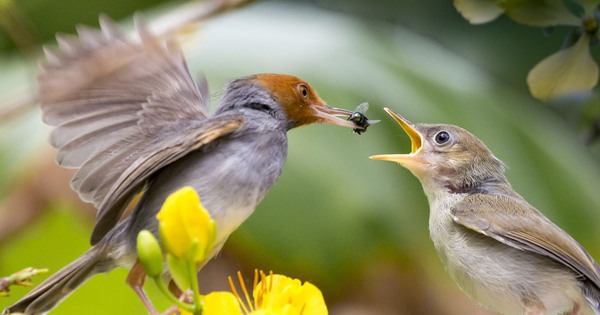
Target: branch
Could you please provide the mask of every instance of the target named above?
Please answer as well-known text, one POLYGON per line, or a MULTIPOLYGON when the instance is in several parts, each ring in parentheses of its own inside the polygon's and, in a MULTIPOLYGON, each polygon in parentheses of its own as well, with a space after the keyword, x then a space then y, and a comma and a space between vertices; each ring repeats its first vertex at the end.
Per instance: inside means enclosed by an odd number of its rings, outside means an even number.
POLYGON ((9 291, 9 287, 12 285, 31 286, 32 284, 31 278, 36 275, 43 273, 47 273, 49 271, 46 269, 37 269, 30 267, 21 270, 13 274, 3 278, 0 278, 0 296, 7 296, 9 291))
POLYGON ((23 92, 14 97, 4 100, 0 101, 0 124, 7 122, 13 118, 18 116, 24 113, 33 105, 37 103, 37 97, 35 92, 31 89, 23 92), (4 106, 1 104, 5 104, 4 106))
MULTIPOLYGON (((241 7, 254 1, 255 0, 211 0, 209 1, 191 1, 165 14, 150 24, 156 35, 163 37, 171 36, 181 31, 192 23, 197 23, 208 19, 233 9, 241 7)), ((5 100, 0 100, 0 124, 5 123, 14 117, 25 112, 31 107, 38 103, 37 92, 32 88, 19 94, 13 98, 5 100)))
POLYGON ((190 24, 208 20, 208 19, 236 8, 239 8, 252 2, 255 0, 212 0, 202 2, 196 1, 192 1, 180 6, 162 16, 150 24, 150 25, 157 36, 169 36, 181 31, 190 24))

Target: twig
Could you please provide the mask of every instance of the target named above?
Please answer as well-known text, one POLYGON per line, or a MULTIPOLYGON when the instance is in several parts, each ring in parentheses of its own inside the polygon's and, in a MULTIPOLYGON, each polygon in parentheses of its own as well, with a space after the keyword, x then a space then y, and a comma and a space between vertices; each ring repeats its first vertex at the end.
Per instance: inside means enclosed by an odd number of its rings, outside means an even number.
MULTIPOLYGON (((167 13, 150 24, 156 35, 163 37, 172 35, 180 31, 190 24, 200 22, 208 19, 217 15, 253 2, 255 0, 211 0, 209 1, 195 1, 189 2, 167 13)), ((4 123, 16 116, 23 113, 38 102, 37 92, 31 88, 8 100, 0 100, 0 124, 4 123)))
POLYGON ((0 124, 7 122, 13 118, 18 116, 22 114, 31 106, 37 102, 37 97, 31 89, 21 93, 16 96, 6 100, 0 101, 0 124), (1 104, 5 104, 4 106, 1 104))
POLYGON ((171 35, 180 31, 190 24, 200 22, 233 9, 241 7, 255 1, 253 0, 214 0, 210 1, 205 1, 201 2, 197 1, 193 1, 182 5, 157 19, 150 24, 156 35, 161 36, 171 35))
POLYGON ((39 274, 48 272, 48 269, 37 269, 30 267, 21 270, 13 274, 3 278, 0 278, 0 296, 7 296, 11 285, 30 286, 32 285, 31 280, 32 277, 39 274))

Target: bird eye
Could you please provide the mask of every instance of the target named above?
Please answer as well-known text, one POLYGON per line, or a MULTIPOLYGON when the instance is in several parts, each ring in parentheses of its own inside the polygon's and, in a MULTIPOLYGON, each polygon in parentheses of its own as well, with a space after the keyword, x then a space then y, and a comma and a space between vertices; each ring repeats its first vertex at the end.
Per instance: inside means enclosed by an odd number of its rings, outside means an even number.
POLYGON ((435 140, 437 144, 443 144, 447 143, 450 139, 450 135, 445 131, 441 131, 435 135, 435 140))
POLYGON ((301 94, 304 99, 308 100, 309 96, 309 93, 307 85, 301 84, 298 86, 298 90, 300 94, 301 94))

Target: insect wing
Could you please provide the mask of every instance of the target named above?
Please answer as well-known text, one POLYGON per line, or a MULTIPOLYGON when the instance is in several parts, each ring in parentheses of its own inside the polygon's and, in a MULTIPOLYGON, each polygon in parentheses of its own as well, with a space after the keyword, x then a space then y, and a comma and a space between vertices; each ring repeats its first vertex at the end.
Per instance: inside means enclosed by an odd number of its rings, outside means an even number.
POLYGON ((369 107, 369 103, 367 102, 365 102, 361 104, 356 107, 355 112, 358 112, 362 114, 366 113, 369 107))

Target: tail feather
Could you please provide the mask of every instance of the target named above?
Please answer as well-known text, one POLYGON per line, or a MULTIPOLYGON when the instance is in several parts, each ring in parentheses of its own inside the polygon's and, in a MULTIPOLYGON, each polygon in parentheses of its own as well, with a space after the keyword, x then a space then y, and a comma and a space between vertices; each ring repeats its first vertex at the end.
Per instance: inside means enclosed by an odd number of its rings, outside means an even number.
POLYGON ((3 311, 2 315, 7 315, 13 313, 23 313, 27 315, 35 315, 47 313, 61 301, 74 291, 79 286, 92 276, 100 272, 105 272, 113 268, 105 261, 106 258, 99 254, 97 247, 93 247, 77 259, 51 276, 14 304, 10 306, 3 311))

